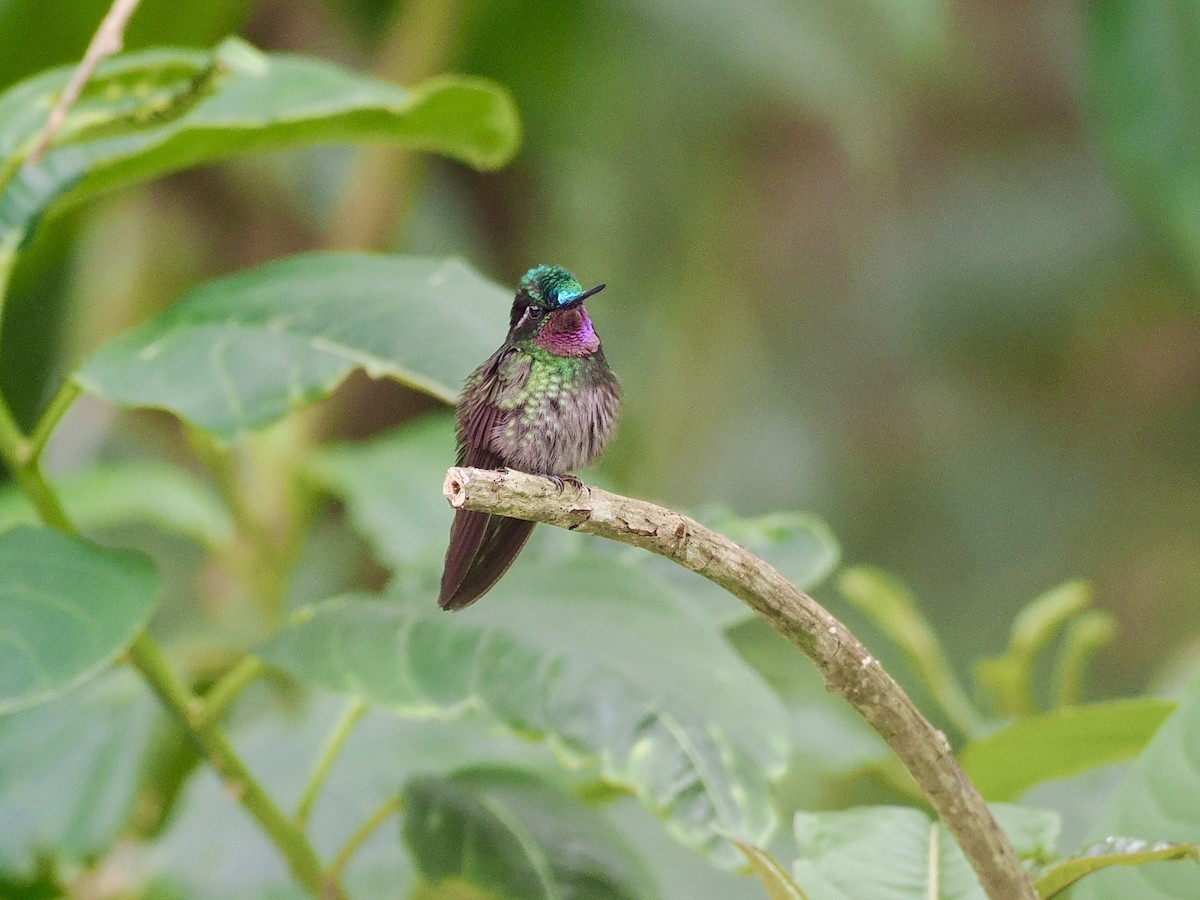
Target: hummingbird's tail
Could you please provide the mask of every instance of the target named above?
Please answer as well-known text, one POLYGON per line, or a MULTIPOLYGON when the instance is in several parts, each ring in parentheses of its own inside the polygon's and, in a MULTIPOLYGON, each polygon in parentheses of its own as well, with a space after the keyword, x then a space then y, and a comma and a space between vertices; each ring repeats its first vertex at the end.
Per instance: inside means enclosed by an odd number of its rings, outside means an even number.
POLYGON ((486 593, 506 571, 521 551, 534 527, 533 522, 473 511, 457 510, 452 527, 440 589, 439 607, 451 611, 464 608, 486 593))

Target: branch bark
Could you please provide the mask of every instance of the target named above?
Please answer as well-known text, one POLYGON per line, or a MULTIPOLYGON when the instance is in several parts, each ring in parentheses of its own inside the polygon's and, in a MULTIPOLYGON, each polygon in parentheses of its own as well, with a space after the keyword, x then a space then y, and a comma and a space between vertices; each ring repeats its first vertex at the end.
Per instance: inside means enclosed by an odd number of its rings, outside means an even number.
POLYGON ((927 721, 900 687, 843 624, 771 566, 723 536, 685 516, 659 506, 589 487, 581 491, 557 488, 547 479, 511 470, 505 472, 459 467, 449 469, 443 490, 451 506, 535 521, 600 536, 649 550, 707 578, 739 598, 817 664, 829 690, 842 694, 891 747, 916 781, 973 866, 987 895, 994 900, 1035 900, 1039 895, 1007 838, 999 828, 978 791, 956 761, 945 735, 927 721))

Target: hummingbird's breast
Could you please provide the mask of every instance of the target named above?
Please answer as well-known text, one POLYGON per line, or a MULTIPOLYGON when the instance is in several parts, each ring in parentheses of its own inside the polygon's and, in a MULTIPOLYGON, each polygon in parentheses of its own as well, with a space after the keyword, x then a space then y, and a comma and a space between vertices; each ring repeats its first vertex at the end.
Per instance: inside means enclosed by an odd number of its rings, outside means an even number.
POLYGON ((566 474, 588 465, 601 453, 614 434, 620 403, 620 387, 600 350, 585 356, 563 356, 533 348, 531 352, 517 351, 510 354, 497 373, 503 384, 497 402, 503 414, 492 432, 493 450, 508 465, 519 470, 539 474, 566 474))

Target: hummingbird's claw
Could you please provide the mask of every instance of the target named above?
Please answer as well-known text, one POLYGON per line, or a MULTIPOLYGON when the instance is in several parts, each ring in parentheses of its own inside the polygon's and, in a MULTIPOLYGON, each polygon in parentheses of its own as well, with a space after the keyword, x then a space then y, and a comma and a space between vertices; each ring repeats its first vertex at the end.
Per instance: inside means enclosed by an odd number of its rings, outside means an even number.
POLYGON ((549 473, 546 473, 541 476, 545 478, 555 485, 557 492, 561 494, 564 488, 564 484, 568 483, 582 493, 586 488, 584 484, 577 476, 570 474, 561 475, 549 473))

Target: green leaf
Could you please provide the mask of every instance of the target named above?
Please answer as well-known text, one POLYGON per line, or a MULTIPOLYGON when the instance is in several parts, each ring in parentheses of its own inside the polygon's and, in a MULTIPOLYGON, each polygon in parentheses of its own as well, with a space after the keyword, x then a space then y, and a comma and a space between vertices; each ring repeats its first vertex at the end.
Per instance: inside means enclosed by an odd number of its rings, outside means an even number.
MULTIPOLYGON (((1160 728, 1144 751, 1131 763, 1126 776, 1091 831, 1091 840, 1102 841, 1113 835, 1133 835, 1147 840, 1199 844, 1200 840, 1200 680, 1193 680, 1179 707, 1160 728)), ((1162 900, 1166 898, 1195 898, 1200 874, 1194 866, 1153 863, 1144 867, 1107 869, 1092 876, 1071 889, 1074 900, 1162 900)))
POLYGON ((513 768, 488 767, 465 770, 446 777, 424 777, 411 780, 403 789, 403 838, 422 876, 435 886, 447 880, 461 881, 505 900, 551 900, 568 897, 578 900, 651 900, 659 895, 641 861, 602 815, 539 777, 513 768))
MULTIPOLYGON (((969 863, 944 826, 915 809, 899 807, 870 807, 840 812, 796 814, 795 827, 799 858, 794 867, 795 878, 813 900, 982 900, 985 895, 969 863)), ((1041 862, 1053 855, 1060 826, 1055 813, 1001 804, 992 807, 992 813, 1022 859, 1041 862)))
POLYGON ((1121 0, 1098 0, 1085 6, 1090 48, 1090 79, 1091 121, 1110 161, 1143 214, 1178 257, 1195 284, 1200 284, 1200 116, 1194 99, 1200 94, 1200 6, 1194 3, 1128 3, 1121 0))
POLYGON ((806 896, 788 873, 771 854, 761 848, 733 839, 734 844, 743 853, 757 879, 762 883, 769 900, 807 900, 806 896))
POLYGON ((158 578, 149 560, 139 554, 106 549, 48 529, 22 526, 0 535, 0 714, 38 704, 74 688, 113 660, 143 627, 150 616, 158 589, 158 578))
POLYGON ((114 671, 92 681, 81 690, 37 708, 0 717, 0 869, 9 874, 32 875, 39 857, 47 856, 61 863, 78 863, 112 846, 127 822, 134 805, 158 707, 140 680, 129 671, 114 671))
POLYGON ((1051 590, 1027 604, 1014 619, 1009 647, 1003 655, 978 661, 975 675, 993 697, 999 712, 1006 715, 1031 715, 1035 710, 1032 682, 1035 667, 1039 654, 1061 629, 1085 611, 1092 601, 1092 588, 1084 582, 1068 582, 1051 590))
POLYGON ((611 559, 580 557, 568 562, 516 567, 469 615, 449 616, 435 609, 433 587, 416 608, 361 598, 344 598, 316 606, 306 620, 280 633, 261 649, 264 660, 317 687, 348 693, 408 715, 447 716, 468 708, 483 709, 520 735, 549 738, 556 752, 572 765, 597 764, 602 778, 633 791, 681 841, 711 853, 723 864, 734 865, 739 857, 721 833, 763 845, 774 826, 767 781, 782 771, 787 745, 780 702, 729 646, 712 623, 681 614, 668 593, 611 559))
POLYGON ((836 567, 840 558, 840 547, 825 523, 810 515, 794 512, 777 512, 755 517, 741 517, 727 511, 698 514, 700 520, 768 562, 797 587, 808 590, 822 582, 836 567))
MULTIPOLYGON (((72 521, 85 531, 135 523, 148 523, 212 547, 229 542, 234 532, 230 515, 213 491, 180 468, 156 462, 146 461, 97 466, 53 479, 53 486, 72 521)), ((0 490, 0 533, 23 524, 35 524, 39 518, 22 491, 10 485, 0 490)))
POLYGON ((1058 705, 1063 707, 1078 704, 1083 694, 1084 678, 1088 663, 1096 654, 1113 640, 1117 633, 1117 618, 1107 611, 1088 610, 1081 613, 1068 623, 1064 632, 1063 644, 1056 667, 1055 679, 1057 683, 1058 705))
MULTIPOLYGON (((511 98, 499 87, 481 79, 441 77, 410 90, 372 78, 350 74, 329 63, 282 54, 263 54, 232 38, 211 52, 154 50, 124 55, 104 64, 69 119, 61 141, 35 164, 7 171, 0 197, 0 227, 25 235, 40 216, 116 187, 242 154, 309 144, 376 140, 445 154, 480 168, 497 168, 512 156, 519 140, 519 124, 511 98)), ((73 70, 65 66, 20 83, 0 97, 0 157, 18 159, 26 153, 44 121, 45 112, 73 70)))
POLYGON ((1140 698, 1068 708, 1019 720, 986 737, 966 744, 960 755, 961 764, 985 798, 991 801, 1011 801, 1030 788, 1050 779, 1070 777, 1092 768, 1129 759, 1139 754, 1176 707, 1176 703, 1150 698, 1140 698))
POLYGON ((451 519, 441 487, 447 469, 455 459, 454 417, 445 414, 432 414, 369 441, 318 448, 306 459, 305 475, 344 501, 349 515, 357 530, 369 539, 381 564, 397 568, 420 558, 434 559, 444 553, 451 519))
POLYGON ((730 641, 775 691, 785 705, 794 757, 782 788, 800 792, 795 808, 806 808, 820 802, 824 785, 893 756, 886 743, 844 699, 829 691, 818 670, 802 659, 799 650, 757 616, 727 631, 730 641))
MULTIPOLYGON (((772 565, 801 590, 810 590, 824 580, 836 567, 840 558, 840 547, 826 524, 814 516, 799 512, 777 512, 755 517, 741 517, 724 508, 713 507, 699 510, 694 514, 697 520, 732 539, 772 565)), ((633 557, 656 576, 681 587, 691 607, 698 607, 727 627, 753 618, 753 612, 723 589, 696 574, 660 557, 637 552, 633 557)))
POLYGON ((854 567, 843 572, 838 580, 838 589, 848 600, 867 615, 903 652, 942 709, 959 730, 968 735, 977 731, 981 723, 981 718, 955 674, 934 629, 919 609, 915 600, 905 587, 885 572, 867 567, 854 567))
POLYGON ((104 346, 77 374, 77 380, 87 390, 117 405, 163 408, 224 438, 268 425, 294 409, 328 394, 353 369, 362 367, 373 377, 387 376, 451 404, 467 374, 496 348, 512 295, 458 261, 343 253, 294 256, 203 285, 150 321, 104 346))
MULTIPOLYGON (((110 0, 5 0, 0 5, 0 45, 9 49, 0 60, 0 84, 4 85, 48 67, 80 59, 104 14, 111 6, 110 0)), ((166 6, 152 3, 140 7, 126 27, 124 44, 129 50, 158 45, 171 46, 205 46, 243 28, 247 14, 248 0, 178 0, 166 6)))
POLYGON ((1046 869, 1038 878, 1036 884, 1042 898, 1053 897, 1085 876, 1111 866, 1138 866, 1153 862, 1183 860, 1200 861, 1200 846, 1189 844, 1150 843, 1141 840, 1125 838, 1110 838, 1085 849, 1079 856, 1059 861, 1046 869))

